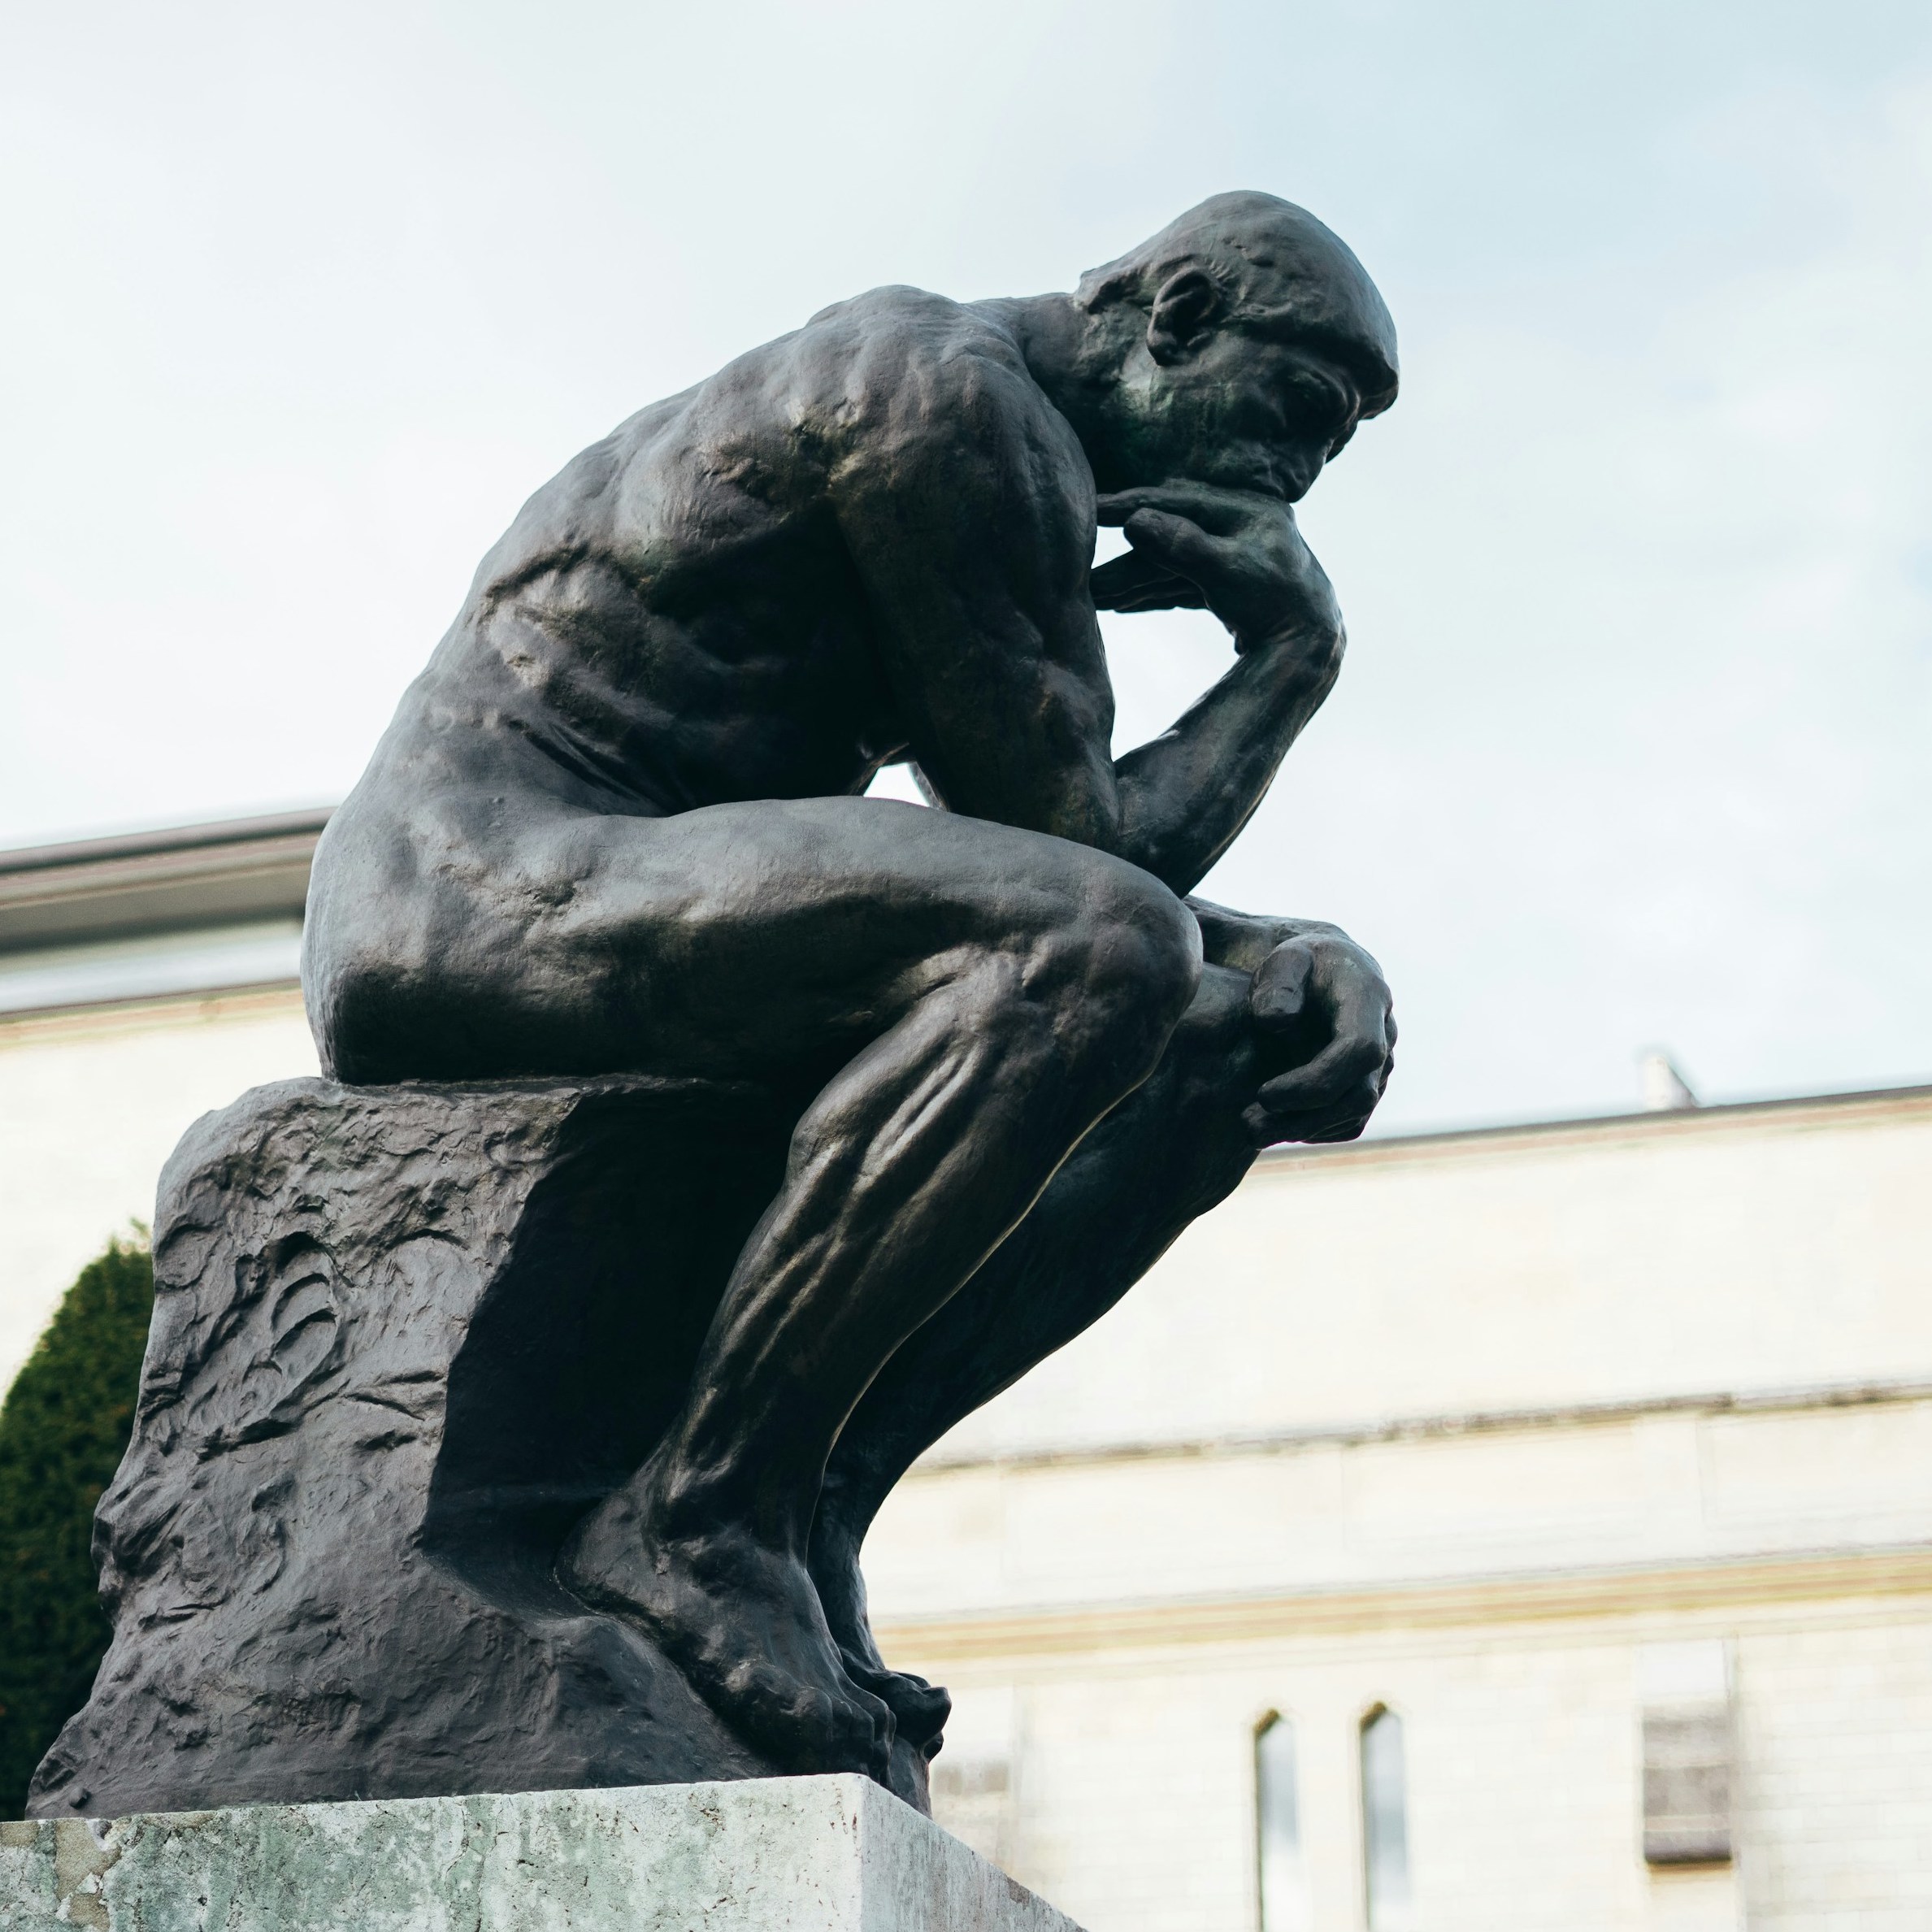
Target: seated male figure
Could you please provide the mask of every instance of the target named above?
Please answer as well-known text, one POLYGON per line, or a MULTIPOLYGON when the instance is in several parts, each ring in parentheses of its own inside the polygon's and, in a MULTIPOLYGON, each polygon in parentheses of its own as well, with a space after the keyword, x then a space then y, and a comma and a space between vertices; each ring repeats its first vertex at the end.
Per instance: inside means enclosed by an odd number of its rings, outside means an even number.
POLYGON ((1388 406, 1397 387, 1393 325, 1361 265, 1319 222, 1270 196, 1218 196, 1067 294, 963 304, 904 287, 862 295, 628 420, 534 495, 499 544, 316 855, 303 978, 326 1068, 353 1082, 640 1071, 753 1079, 807 1095, 781 1191, 736 1263, 679 1417, 641 1470, 577 1526, 558 1572, 575 1593, 645 1628, 725 1719, 780 1765, 885 1774, 893 1740, 936 1743, 945 1696, 884 1666, 867 1629, 857 1552, 874 1510, 909 1462, 952 1424, 1094 1320, 1270 1142, 1358 1134, 1387 1078, 1395 1029, 1375 962, 1330 926, 1234 914, 1185 898, 1240 830, 1339 671, 1343 627, 1291 508, 1361 419, 1388 406), (1166 735, 1118 759, 1097 610, 1206 606, 1233 634, 1235 665, 1166 735), (913 761, 937 810, 860 797, 882 765, 913 761), (1131 552, 1090 573, 1097 523, 1124 524, 1131 552))

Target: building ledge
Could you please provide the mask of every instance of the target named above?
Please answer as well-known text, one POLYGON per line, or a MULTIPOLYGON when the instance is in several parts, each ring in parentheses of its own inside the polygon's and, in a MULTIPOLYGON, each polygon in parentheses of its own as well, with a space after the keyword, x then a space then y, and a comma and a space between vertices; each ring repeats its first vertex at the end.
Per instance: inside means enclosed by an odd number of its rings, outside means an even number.
POLYGON ((1368 1632, 1478 1628, 1491 1636, 1498 1627, 1635 1616, 1739 1615, 1803 1604, 1813 1628, 1826 1604, 1863 1604, 1865 1613, 1924 1617, 1932 1592, 1932 1546, 1917 1543, 1840 1550, 1796 1551, 1766 1556, 1526 1572, 1448 1580, 1425 1578, 1377 1586, 946 1613, 927 1617, 875 1611, 875 1630, 888 1661, 930 1666, 1163 1649, 1179 1646, 1317 1640, 1368 1632))
POLYGON ((1374 1134, 1353 1142, 1322 1145, 1286 1144, 1266 1149, 1257 1159, 1256 1172, 1285 1172, 1315 1166, 1367 1166, 1507 1148, 1517 1143, 1550 1147, 1587 1140, 1610 1141, 1721 1133, 1761 1121, 1807 1126, 1812 1115, 1834 1127, 1857 1124, 1861 1115, 1878 1125, 1908 1114, 1932 1114, 1932 1083, 1916 1083, 1702 1104, 1682 1109, 1635 1110, 1495 1123, 1465 1127, 1374 1134))
POLYGON ((331 810, 316 808, 267 817, 0 852, 0 962, 20 954, 135 940, 211 928, 302 919, 315 847, 331 810))
POLYGON ((1712 1391, 1682 1391, 1543 1406, 1379 1417, 1268 1431, 1236 1432, 1212 1437, 1157 1436, 1098 1441, 1020 1443, 994 1449, 949 1448, 947 1438, 914 1461, 901 1481, 911 1482, 968 1472, 1052 1470, 1150 1461, 1185 1462, 1296 1454, 1314 1449, 1619 1426, 1658 1416, 1747 1416, 1897 1407, 1932 1401, 1932 1380, 1912 1378, 1712 1391))
POLYGON ((0 1018, 96 1007, 253 988, 298 984, 302 923, 298 915, 80 945, 0 953, 0 1018))

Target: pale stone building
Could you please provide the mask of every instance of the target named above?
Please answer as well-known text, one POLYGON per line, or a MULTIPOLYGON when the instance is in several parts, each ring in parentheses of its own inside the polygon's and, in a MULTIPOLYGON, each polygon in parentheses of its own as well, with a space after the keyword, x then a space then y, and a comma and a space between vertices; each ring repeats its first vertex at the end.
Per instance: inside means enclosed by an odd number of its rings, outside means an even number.
POLYGON ((875 1604, 893 1658, 951 1684, 960 1710, 942 1780, 958 1824, 1084 1923, 1113 1932, 1199 1932, 1262 1923, 1257 1807, 1257 1734, 1273 1716, 1293 1727, 1267 1868, 1266 1926, 1388 1931, 1932 1927, 1932 1090, 1410 1139, 1272 1156, 1098 1328, 964 1426, 894 1496, 867 1554, 875 1604), (1365 1771, 1383 1787, 1384 1900, 1370 1912, 1365 1771), (1398 1720, 1399 1754, 1381 1743, 1379 1712, 1398 1720))
POLYGON ((318 812, 0 853, 0 1387, 10 1382, 67 1284, 110 1237, 151 1216, 158 1170, 188 1123, 256 1083, 317 1071, 296 978, 310 858, 327 813, 318 812))
MULTIPOLYGON (((957 1431, 901 1486, 866 1552, 875 1612, 890 1654, 952 1686, 957 1711, 936 1774, 941 1817, 1096 1932, 1544 1932, 1932 1927, 1932 1089, 1400 1139, 1274 1154, 1096 1330, 957 1431)), ((154 1172, 187 1121, 254 1083, 315 1070, 292 975, 313 816, 0 859, 0 1374, 10 1374, 76 1266, 150 1201, 154 1172)))

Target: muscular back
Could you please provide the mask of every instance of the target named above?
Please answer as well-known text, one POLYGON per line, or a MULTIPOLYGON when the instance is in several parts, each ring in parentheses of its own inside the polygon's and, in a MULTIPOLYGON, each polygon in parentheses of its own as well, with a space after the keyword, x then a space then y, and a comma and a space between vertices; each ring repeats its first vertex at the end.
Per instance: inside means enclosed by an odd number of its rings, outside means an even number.
POLYGON ((879 765, 911 751, 963 810, 1062 831, 1057 801, 1105 771, 1112 702, 1085 581, 1094 528, 1092 478, 1072 432, 1032 381, 1010 336, 974 310, 916 290, 888 288, 836 306, 683 394, 641 410, 537 491, 481 566, 462 614, 404 705, 371 776, 401 758, 411 789, 487 783, 514 766, 520 780, 619 811, 675 812, 737 800, 835 795, 862 789, 879 765))
POLYGON ((1159 892, 1189 892, 1243 826, 1339 669, 1343 635, 1326 577, 1303 545, 1290 506, 1352 429, 1362 403, 1348 363, 1278 321, 1187 307, 1187 276, 1155 299, 1046 297, 970 306, 895 288, 846 302, 619 427, 537 493, 482 566, 463 608, 317 849, 305 942, 304 985, 325 1065, 380 1079, 714 1064, 779 973, 813 979, 815 1019, 792 1011, 754 1057, 844 1051, 874 1025, 903 976, 960 970, 957 949, 1018 957, 1038 928, 1084 925, 1093 879, 1135 870, 1154 927, 1185 920, 1159 892), (1205 605, 1231 631, 1237 660, 1166 734, 1114 761, 1111 696, 1095 612, 1094 581, 1117 610, 1205 605), (881 763, 914 757, 953 814, 892 814, 852 801, 881 763), (1089 580, 1097 514, 1123 523, 1134 554, 1089 580), (1042 896, 1025 884, 1049 875, 1077 883, 1042 896))

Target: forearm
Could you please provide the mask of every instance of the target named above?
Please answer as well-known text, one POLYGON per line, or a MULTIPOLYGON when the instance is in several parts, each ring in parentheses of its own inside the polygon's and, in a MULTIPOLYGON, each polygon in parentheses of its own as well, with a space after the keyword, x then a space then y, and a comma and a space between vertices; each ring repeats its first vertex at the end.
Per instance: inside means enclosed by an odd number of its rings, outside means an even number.
POLYGON ((1116 850, 1183 895, 1191 891, 1237 836, 1261 801, 1287 751, 1331 688, 1339 669, 1343 639, 1336 631, 1300 630, 1257 644, 1166 733, 1115 762, 1120 821, 1116 850))

